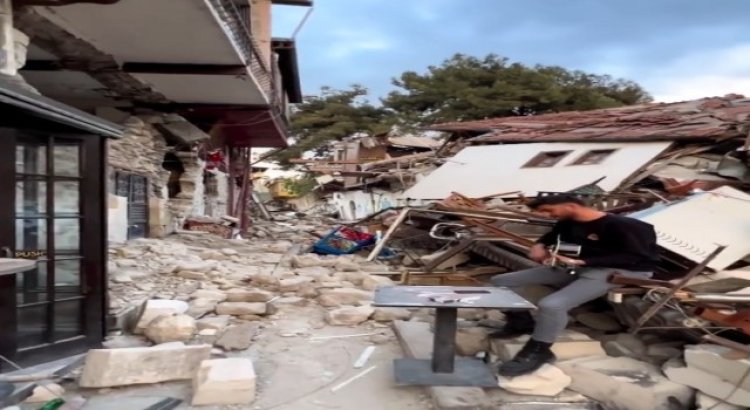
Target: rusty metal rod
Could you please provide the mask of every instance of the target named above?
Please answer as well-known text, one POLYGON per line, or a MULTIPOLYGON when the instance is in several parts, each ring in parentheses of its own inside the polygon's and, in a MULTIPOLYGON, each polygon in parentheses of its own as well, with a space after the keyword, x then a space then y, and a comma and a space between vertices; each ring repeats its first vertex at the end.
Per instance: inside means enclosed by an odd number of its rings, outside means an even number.
POLYGON ((720 245, 700 263, 692 269, 667 293, 658 301, 653 304, 637 321, 635 325, 631 327, 630 332, 635 333, 649 320, 679 291, 688 284, 688 282, 702 272, 710 262, 716 258, 726 247, 726 245, 720 245))

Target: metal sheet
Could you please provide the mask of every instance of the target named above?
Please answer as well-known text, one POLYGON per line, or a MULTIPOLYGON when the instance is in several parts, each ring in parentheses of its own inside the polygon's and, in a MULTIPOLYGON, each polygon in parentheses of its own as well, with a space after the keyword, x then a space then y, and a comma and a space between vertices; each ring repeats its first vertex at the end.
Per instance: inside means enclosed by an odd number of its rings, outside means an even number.
POLYGON ((660 205, 631 215, 630 216, 653 224, 657 233, 659 245, 694 262, 699 262, 704 259, 719 245, 727 245, 726 249, 707 266, 715 270, 722 270, 750 254, 750 195, 729 187, 722 187, 712 191, 699 193, 669 206, 660 205))
POLYGON ((491 287, 461 287, 439 286, 392 286, 378 288, 375 293, 373 305, 383 307, 415 307, 438 308, 480 308, 503 309, 519 309, 523 310, 534 309, 535 306, 507 288, 491 287), (460 297, 461 301, 452 301, 442 302, 434 300, 443 298, 451 299, 460 297))
POLYGON ((560 192, 567 191, 586 185, 599 178, 606 177, 597 185, 607 192, 616 188, 627 178, 670 146, 670 142, 645 142, 641 143, 540 143, 469 147, 465 149, 403 194, 403 198, 436 200, 446 198, 454 191, 470 197, 481 197, 503 192, 521 191, 528 196, 535 196, 539 191, 560 192), (523 167, 540 152, 571 151, 560 162, 550 167, 523 167), (572 165, 576 160, 589 151, 614 149, 616 151, 599 164, 589 165, 572 165))

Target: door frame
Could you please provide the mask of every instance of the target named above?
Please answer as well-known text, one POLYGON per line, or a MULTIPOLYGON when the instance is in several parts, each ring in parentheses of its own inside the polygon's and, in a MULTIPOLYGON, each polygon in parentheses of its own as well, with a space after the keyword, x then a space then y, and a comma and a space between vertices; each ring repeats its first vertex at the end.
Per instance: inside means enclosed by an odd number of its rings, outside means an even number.
MULTIPOLYGON (((0 128, 0 176, 0 195, 6 200, 0 203, 0 220, 12 222, 0 224, 0 247, 9 246, 15 254, 15 238, 16 146, 25 138, 48 138, 48 159, 53 158, 51 149, 55 138, 80 141, 80 176, 79 195, 81 219, 80 226, 80 254, 81 258, 80 276, 81 310, 79 319, 82 327, 80 336, 62 340, 54 341, 19 350, 16 290, 16 275, 0 276, 0 319, 2 335, 0 339, 0 353, 23 365, 43 362, 83 352, 92 347, 100 346, 106 331, 105 320, 107 301, 107 276, 106 271, 107 245, 107 213, 105 163, 106 157, 106 140, 97 136, 64 132, 53 129, 40 130, 12 128, 0 128)), ((54 318, 47 317, 46 325, 54 324, 54 318)), ((54 235, 54 227, 48 227, 48 235, 54 235)), ((54 190, 48 191, 48 195, 54 195, 54 190)), ((47 250, 54 256, 54 250, 47 250)))

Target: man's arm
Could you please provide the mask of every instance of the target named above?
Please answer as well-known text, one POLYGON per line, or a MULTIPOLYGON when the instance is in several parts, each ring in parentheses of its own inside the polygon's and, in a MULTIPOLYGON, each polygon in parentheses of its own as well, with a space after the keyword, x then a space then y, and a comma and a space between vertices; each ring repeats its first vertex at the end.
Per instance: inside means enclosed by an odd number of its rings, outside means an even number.
POLYGON ((607 255, 595 256, 582 259, 585 265, 598 266, 605 266, 608 264, 620 264, 637 263, 649 258, 652 247, 655 243, 656 237, 652 227, 640 226, 630 226, 626 223, 614 223, 607 227, 607 236, 611 237, 612 253, 607 255))

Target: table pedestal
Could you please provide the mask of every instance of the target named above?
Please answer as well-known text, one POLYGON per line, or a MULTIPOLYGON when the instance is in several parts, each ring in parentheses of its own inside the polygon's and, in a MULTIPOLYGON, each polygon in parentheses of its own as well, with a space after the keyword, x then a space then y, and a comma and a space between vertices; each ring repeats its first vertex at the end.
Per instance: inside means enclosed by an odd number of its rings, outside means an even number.
POLYGON ((460 386, 497 387, 497 382, 489 366, 482 361, 469 358, 456 358, 457 308, 437 308, 436 312, 432 360, 418 359, 395 359, 394 366, 396 383, 400 385, 441 386, 460 386))

